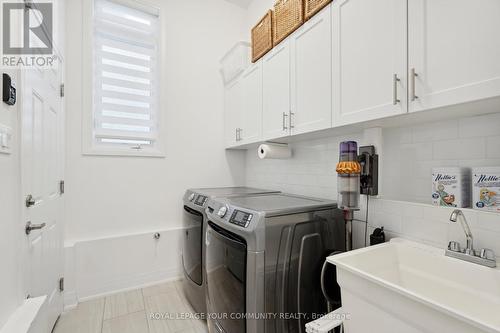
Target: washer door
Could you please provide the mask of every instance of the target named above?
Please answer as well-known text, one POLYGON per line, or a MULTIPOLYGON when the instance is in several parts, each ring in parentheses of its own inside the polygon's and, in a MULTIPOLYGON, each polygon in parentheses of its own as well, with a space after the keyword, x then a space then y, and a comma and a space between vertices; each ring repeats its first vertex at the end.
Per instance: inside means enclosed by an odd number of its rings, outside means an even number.
POLYGON ((246 309, 246 271, 247 247, 244 239, 230 232, 219 227, 211 222, 208 221, 206 247, 207 292, 208 308, 210 319, 216 322, 217 326, 227 333, 242 333, 246 332, 246 321, 244 317, 246 309))
POLYGON ((202 277, 202 244, 203 240, 202 236, 203 222, 203 214, 184 205, 184 225, 185 227, 183 243, 183 255, 182 259, 185 273, 192 281, 198 285, 202 285, 203 280, 202 277))

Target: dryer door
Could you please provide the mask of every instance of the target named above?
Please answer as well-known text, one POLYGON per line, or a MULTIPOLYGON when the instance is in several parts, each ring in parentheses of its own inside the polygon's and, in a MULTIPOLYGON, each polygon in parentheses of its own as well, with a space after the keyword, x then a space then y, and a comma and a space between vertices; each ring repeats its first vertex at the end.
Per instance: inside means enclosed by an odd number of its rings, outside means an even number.
POLYGON ((246 310, 246 273, 247 247, 244 239, 208 221, 206 245, 207 295, 208 311, 211 316, 210 320, 214 320, 217 326, 221 331, 229 333, 242 333, 246 332, 246 321, 242 315, 246 310))
POLYGON ((202 244, 203 240, 202 236, 203 224, 203 214, 184 205, 184 225, 185 229, 184 234, 182 259, 185 273, 193 282, 199 285, 202 285, 202 244))

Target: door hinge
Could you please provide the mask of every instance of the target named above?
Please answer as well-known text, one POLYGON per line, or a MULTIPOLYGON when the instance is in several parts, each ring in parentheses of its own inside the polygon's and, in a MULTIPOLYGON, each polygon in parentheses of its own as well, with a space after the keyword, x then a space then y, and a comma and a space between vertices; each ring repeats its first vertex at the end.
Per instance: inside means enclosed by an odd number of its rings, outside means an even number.
POLYGON ((59 291, 62 292, 64 291, 64 277, 61 277, 59 280, 59 291))
POLYGON ((64 97, 65 95, 65 85, 64 83, 60 85, 60 97, 64 97))
POLYGON ((63 180, 62 179, 59 183, 59 190, 61 195, 65 193, 65 181, 63 180))

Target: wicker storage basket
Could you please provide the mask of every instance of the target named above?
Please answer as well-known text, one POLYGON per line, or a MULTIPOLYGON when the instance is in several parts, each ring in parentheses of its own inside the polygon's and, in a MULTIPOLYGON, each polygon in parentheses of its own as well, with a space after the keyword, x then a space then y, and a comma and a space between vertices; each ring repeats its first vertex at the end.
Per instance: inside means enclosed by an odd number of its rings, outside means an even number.
POLYGON ((305 19, 308 20, 312 17, 331 2, 333 1, 331 0, 304 0, 305 2, 304 9, 305 7, 305 19))
POLYGON ((288 36, 298 28, 304 23, 304 0, 276 0, 274 7, 274 18, 273 22, 274 44, 275 46, 288 36))
POLYGON ((252 28, 251 34, 252 44, 252 62, 256 62, 258 60, 273 48, 273 15, 270 9, 265 16, 258 22, 256 26, 252 28))

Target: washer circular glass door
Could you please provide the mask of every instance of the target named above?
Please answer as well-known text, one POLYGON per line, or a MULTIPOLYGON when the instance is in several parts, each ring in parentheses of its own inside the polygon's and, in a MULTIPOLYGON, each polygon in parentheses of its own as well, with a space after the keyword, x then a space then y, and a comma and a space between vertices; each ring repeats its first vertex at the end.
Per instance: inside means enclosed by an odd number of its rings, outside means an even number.
POLYGON ((183 254, 182 259, 185 273, 192 281, 198 285, 202 285, 203 281, 202 274, 202 244, 203 240, 202 236, 203 222, 203 214, 184 205, 184 225, 185 227, 183 243, 183 254))
POLYGON ((246 321, 245 317, 246 307, 246 273, 247 247, 244 239, 226 230, 219 227, 212 222, 208 222, 206 241, 206 248, 207 295, 209 319, 217 322, 217 326, 222 328, 224 332, 231 333, 236 332, 241 333, 246 332, 246 321))

